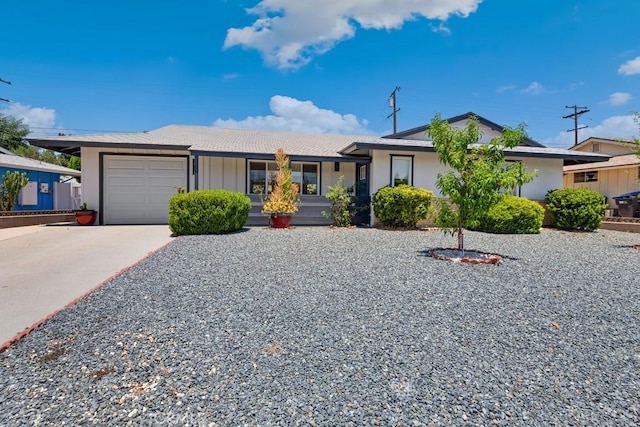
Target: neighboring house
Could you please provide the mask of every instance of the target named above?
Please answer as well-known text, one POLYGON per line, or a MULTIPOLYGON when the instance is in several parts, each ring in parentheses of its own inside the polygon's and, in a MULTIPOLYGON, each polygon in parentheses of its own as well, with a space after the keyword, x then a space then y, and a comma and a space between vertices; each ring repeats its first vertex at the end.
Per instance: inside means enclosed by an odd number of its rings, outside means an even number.
MULTIPOLYGON (((208 127, 172 125, 148 132, 121 134, 67 136, 28 139, 32 145, 81 156, 83 195, 89 207, 99 210, 99 223, 104 224, 138 224, 167 223, 167 201, 181 186, 188 190, 221 188, 245 193, 252 199, 253 207, 247 225, 267 224, 268 218, 261 214, 261 193, 269 191, 270 182, 275 172, 274 154, 278 148, 283 148, 292 162, 294 181, 300 185, 302 206, 294 218, 293 224, 325 224, 329 221, 320 214, 330 206, 325 198, 328 188, 344 176, 346 185, 353 185, 360 204, 368 207, 372 195, 382 186, 406 183, 438 192, 435 186, 437 175, 447 169, 441 164, 423 127, 385 137, 317 134, 303 134, 208 127)), ((547 190, 562 187, 562 169, 565 164, 606 161, 607 155, 546 148, 527 138, 520 146, 506 151, 508 161, 523 161, 529 170, 538 170, 538 177, 518 190, 521 195, 536 200, 544 199, 547 190)), ((479 118, 485 141, 499 135, 503 128, 485 119, 479 118)), ((473 113, 448 119, 455 126, 464 126, 473 113)), ((366 211, 359 220, 370 224, 372 220, 366 211)))
POLYGON ((61 182, 62 177, 79 177, 82 173, 76 170, 32 159, 21 157, 3 148, 0 152, 0 178, 7 172, 17 171, 26 173, 29 183, 21 190, 18 202, 14 207, 14 211, 47 210, 67 210, 77 208, 74 204, 74 196, 79 189, 70 182, 61 182))
POLYGON ((571 188, 588 188, 602 194, 608 198, 609 208, 616 208, 615 196, 640 190, 640 157, 633 153, 636 148, 634 144, 628 141, 602 138, 591 137, 568 149, 577 152, 606 154, 613 157, 604 162, 587 163, 576 165, 569 165, 564 167, 564 187, 571 188))

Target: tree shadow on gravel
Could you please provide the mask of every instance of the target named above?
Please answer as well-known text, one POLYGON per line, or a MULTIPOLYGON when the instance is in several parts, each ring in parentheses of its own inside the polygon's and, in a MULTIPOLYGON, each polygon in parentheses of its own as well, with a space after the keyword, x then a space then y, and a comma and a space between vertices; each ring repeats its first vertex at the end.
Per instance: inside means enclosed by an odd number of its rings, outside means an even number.
MULTIPOLYGON (((423 249, 425 250, 421 250, 417 251, 418 256, 422 257, 426 257, 433 258, 431 251, 433 249, 423 249)), ((505 260, 514 261, 518 261, 521 259, 520 258, 494 253, 491 254, 497 255, 501 257, 503 261, 505 260)), ((479 251, 471 250, 466 250, 464 251, 470 251, 477 252, 479 251)))

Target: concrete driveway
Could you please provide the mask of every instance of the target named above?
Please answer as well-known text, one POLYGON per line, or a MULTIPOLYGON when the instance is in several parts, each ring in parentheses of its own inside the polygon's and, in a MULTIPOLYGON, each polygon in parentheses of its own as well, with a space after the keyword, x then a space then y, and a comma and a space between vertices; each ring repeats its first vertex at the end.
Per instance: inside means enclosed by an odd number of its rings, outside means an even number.
POLYGON ((74 225, 50 225, 0 229, 0 350, 49 316, 85 294, 116 274, 144 258, 150 253, 164 246, 173 240, 168 226, 100 226, 86 227, 74 225))

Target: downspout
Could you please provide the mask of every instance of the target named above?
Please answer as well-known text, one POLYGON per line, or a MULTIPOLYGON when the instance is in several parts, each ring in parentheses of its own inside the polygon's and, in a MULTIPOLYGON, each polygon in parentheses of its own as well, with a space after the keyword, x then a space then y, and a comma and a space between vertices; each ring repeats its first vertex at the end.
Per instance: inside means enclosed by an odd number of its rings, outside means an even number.
POLYGON ((199 157, 198 155, 194 155, 192 168, 192 172, 194 176, 194 190, 198 190, 199 188, 199 178, 198 171, 199 157))

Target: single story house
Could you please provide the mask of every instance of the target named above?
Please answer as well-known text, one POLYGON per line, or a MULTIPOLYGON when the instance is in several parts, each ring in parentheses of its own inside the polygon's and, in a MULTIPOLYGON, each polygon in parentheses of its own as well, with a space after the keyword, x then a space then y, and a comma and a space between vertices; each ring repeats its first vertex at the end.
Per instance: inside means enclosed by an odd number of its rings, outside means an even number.
POLYGON ((74 186, 70 183, 61 182, 61 177, 80 177, 81 172, 76 170, 32 159, 22 157, 4 149, 0 149, 0 179, 7 172, 17 171, 26 173, 29 182, 20 192, 19 200, 14 207, 14 211, 57 210, 67 210, 74 209, 74 186))
POLYGON ((607 197, 609 208, 616 209, 616 203, 613 197, 631 192, 640 190, 640 157, 633 153, 638 148, 630 141, 591 137, 568 149, 572 151, 590 153, 599 153, 611 156, 606 162, 591 162, 564 166, 564 187, 571 188, 587 188, 600 193, 607 197))
MULTIPOLYGON (((99 211, 99 224, 143 224, 168 223, 167 202, 180 186, 187 190, 219 188, 243 192, 252 199, 253 207, 247 225, 268 224, 268 218, 261 214, 261 192, 268 191, 270 180, 275 170, 274 154, 280 146, 289 155, 295 181, 300 185, 302 205, 292 224, 304 225, 329 223, 320 213, 329 206, 324 194, 344 175, 346 185, 353 185, 360 204, 368 208, 372 195, 383 186, 405 183, 431 190, 438 195, 435 185, 437 175, 446 170, 439 160, 432 143, 425 133, 426 126, 382 137, 354 135, 307 134, 193 126, 169 125, 149 132, 28 138, 32 145, 81 156, 83 196, 89 207, 99 211)), ((563 165, 588 162, 607 161, 608 155, 547 148, 530 139, 525 139, 520 146, 506 151, 508 161, 523 161, 528 170, 538 170, 538 177, 518 190, 522 196, 538 200, 544 199, 547 190, 562 187, 563 165)), ((479 116, 484 142, 500 134, 502 127, 479 116)), ((473 112, 447 119, 455 126, 465 127, 473 112)), ((374 220, 366 211, 361 214, 360 221, 371 224, 374 220)))

